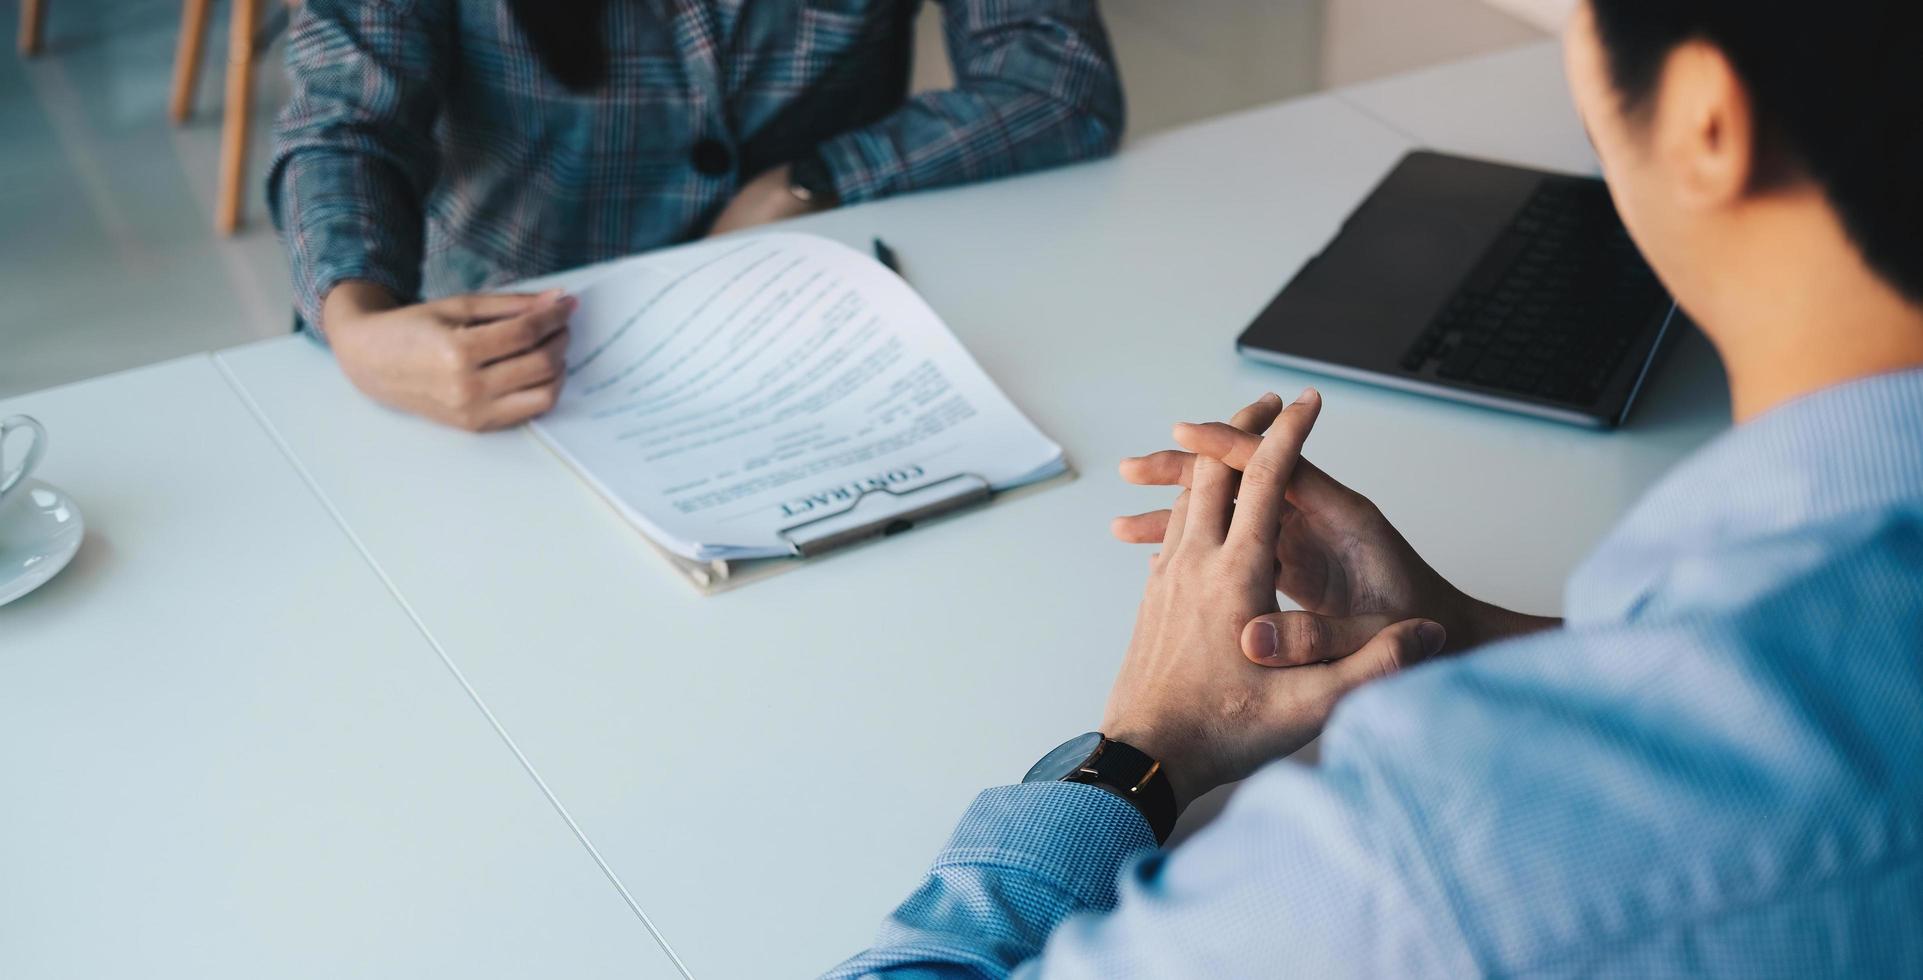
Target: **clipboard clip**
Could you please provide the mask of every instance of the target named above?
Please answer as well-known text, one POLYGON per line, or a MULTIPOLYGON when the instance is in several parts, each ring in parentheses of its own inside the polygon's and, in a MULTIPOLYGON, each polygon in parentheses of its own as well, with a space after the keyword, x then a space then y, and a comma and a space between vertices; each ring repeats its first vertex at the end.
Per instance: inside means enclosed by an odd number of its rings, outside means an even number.
POLYGON ((987 501, 993 496, 992 484, 984 477, 970 473, 960 473, 904 490, 897 490, 891 487, 867 488, 845 506, 833 512, 817 516, 782 529, 778 533, 798 557, 809 558, 873 537, 893 535, 910 529, 918 523, 987 501), (912 501, 913 505, 904 509, 892 509, 875 520, 850 526, 845 521, 871 497, 882 496, 898 501, 912 501))

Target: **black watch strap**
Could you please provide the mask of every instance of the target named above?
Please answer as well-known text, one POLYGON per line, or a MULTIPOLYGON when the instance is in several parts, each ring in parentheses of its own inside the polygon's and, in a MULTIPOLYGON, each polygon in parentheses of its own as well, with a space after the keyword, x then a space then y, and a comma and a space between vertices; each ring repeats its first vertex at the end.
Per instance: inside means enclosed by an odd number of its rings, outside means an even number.
POLYGON ((1104 737, 1091 755, 1063 780, 1097 786, 1131 803, 1143 814, 1159 843, 1166 843, 1176 824, 1177 808, 1172 787, 1158 760, 1125 743, 1104 737))
POLYGON ((833 177, 826 163, 817 151, 811 151, 791 163, 789 173, 790 191, 803 200, 819 207, 832 207, 839 204, 838 195, 833 177))

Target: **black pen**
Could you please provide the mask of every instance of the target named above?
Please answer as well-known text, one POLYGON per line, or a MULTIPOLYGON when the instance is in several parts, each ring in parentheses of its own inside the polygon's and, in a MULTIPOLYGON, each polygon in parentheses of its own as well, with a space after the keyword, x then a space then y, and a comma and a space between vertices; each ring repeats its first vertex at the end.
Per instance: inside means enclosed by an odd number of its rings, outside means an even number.
POLYGON ((881 239, 876 236, 873 240, 873 251, 875 259, 898 276, 902 275, 897 254, 881 239))

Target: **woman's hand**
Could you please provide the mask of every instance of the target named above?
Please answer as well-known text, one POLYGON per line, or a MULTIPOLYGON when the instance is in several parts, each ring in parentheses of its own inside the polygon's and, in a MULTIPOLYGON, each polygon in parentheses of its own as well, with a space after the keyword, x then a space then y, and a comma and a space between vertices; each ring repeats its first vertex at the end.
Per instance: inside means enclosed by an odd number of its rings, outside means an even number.
MULTIPOLYGON (((1421 616, 1441 623, 1456 651, 1555 625, 1559 621, 1517 613, 1470 598, 1432 569, 1368 499, 1339 483, 1304 459, 1295 465, 1279 515, 1273 585, 1303 609, 1265 616, 1244 635, 1244 651, 1252 661, 1274 665, 1311 663, 1348 654, 1391 623, 1421 616)), ((1263 442, 1260 434, 1283 409, 1279 398, 1269 395, 1242 410, 1228 424, 1176 425, 1174 439, 1188 451, 1169 450, 1123 460, 1120 473, 1129 483, 1190 486, 1199 458, 1218 460, 1238 471, 1247 465, 1263 442)), ((1115 519, 1112 532, 1123 541, 1145 543, 1160 541, 1171 512, 1164 510, 1115 519)))
POLYGON ((1421 618, 1388 624, 1324 662, 1277 668, 1254 663, 1242 653, 1248 631, 1277 611, 1274 562, 1286 507, 1284 493, 1300 464, 1298 455, 1320 409, 1320 396, 1310 389, 1284 411, 1277 400, 1264 404, 1266 434, 1242 460, 1242 477, 1218 459, 1202 454, 1187 467, 1191 489, 1179 496, 1172 510, 1153 521, 1162 536, 1131 643, 1110 698, 1101 731, 1161 761, 1181 806, 1216 786, 1245 777, 1265 763, 1295 751, 1318 734, 1340 696, 1358 685, 1440 651, 1445 637, 1442 627, 1421 618))
POLYGON ((576 301, 557 289, 539 294, 472 294, 401 307, 384 288, 364 281, 345 281, 330 290, 323 304, 323 329, 343 371, 360 390, 383 404, 471 432, 507 428, 548 411, 555 405, 564 380, 568 319, 576 301))
POLYGON ((826 203, 805 203, 790 190, 790 167, 785 165, 765 172, 741 187, 715 220, 709 232, 710 237, 827 209, 826 203))

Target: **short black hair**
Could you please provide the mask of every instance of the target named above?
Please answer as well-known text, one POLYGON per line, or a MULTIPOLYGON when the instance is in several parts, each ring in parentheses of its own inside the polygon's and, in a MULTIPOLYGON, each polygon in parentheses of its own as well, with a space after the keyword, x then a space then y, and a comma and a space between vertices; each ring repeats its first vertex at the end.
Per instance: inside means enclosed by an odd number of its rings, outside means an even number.
POLYGON ((1703 40, 1721 50, 1746 85, 1759 128, 1759 152, 1768 164, 1789 168, 1819 185, 1872 269, 1912 302, 1923 306, 1923 0, 1589 0, 1613 81, 1631 114, 1644 107, 1658 84, 1669 54, 1684 41, 1703 40))

